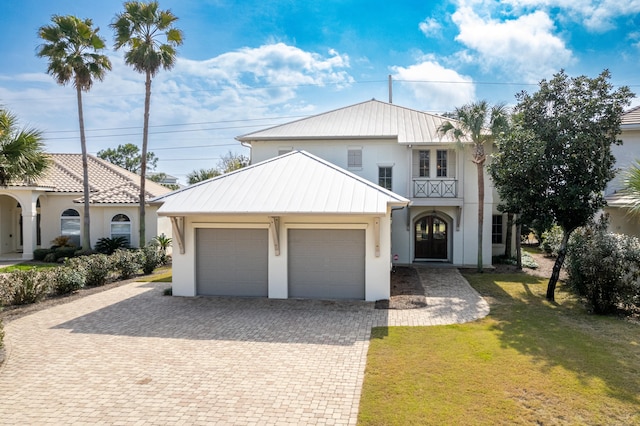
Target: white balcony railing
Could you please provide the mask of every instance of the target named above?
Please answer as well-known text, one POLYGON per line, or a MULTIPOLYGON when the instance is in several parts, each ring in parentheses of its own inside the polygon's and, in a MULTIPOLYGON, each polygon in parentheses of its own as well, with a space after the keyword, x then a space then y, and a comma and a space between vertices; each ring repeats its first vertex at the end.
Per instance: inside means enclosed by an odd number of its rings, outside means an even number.
POLYGON ((417 178, 413 180, 413 198, 457 198, 457 179, 433 179, 417 178))

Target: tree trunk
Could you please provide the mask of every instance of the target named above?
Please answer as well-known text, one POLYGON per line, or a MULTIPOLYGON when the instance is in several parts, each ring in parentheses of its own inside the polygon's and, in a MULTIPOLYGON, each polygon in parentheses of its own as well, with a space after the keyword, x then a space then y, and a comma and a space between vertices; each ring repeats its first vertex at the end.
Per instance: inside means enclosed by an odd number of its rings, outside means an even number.
POLYGON ((516 228, 516 256, 517 266, 518 270, 522 270, 522 260, 521 239, 521 224, 517 221, 516 228))
POLYGON ((508 213, 507 216, 506 232, 505 245, 505 255, 504 253, 505 258, 512 258, 512 249, 513 229, 514 213, 508 213))
POLYGON ((139 222, 139 246, 144 247, 146 240, 146 214, 145 210, 146 198, 146 169, 147 161, 148 139, 150 105, 151 87, 151 74, 147 70, 145 85, 145 94, 143 139, 141 157, 140 179, 139 222))
POLYGON ((478 272, 483 272, 483 249, 484 205, 485 192, 484 191, 484 165, 485 159, 481 158, 476 161, 478 180, 478 236, 477 269, 478 272))
POLYGON ((560 272, 566 256, 567 246, 569 238, 571 231, 567 231, 563 229, 563 238, 561 244, 553 269, 547 288, 546 299, 550 301, 555 301, 555 291, 556 285, 559 279, 560 272))
POLYGON ((83 113, 82 102, 82 98, 80 85, 76 82, 77 102, 82 156, 83 178, 84 212, 83 217, 84 220, 81 242, 82 250, 91 250, 90 227, 90 191, 88 169, 88 163, 83 113))

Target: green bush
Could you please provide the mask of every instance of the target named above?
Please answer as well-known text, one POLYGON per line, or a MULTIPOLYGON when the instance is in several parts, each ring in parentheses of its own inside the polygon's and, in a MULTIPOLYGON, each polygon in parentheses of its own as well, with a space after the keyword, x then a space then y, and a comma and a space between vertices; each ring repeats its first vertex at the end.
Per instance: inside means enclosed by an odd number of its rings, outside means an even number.
POLYGON ((562 241, 563 232, 561 227, 557 225, 553 225, 550 229, 542 233, 541 238, 542 239, 541 246, 542 250, 549 255, 557 256, 561 245, 562 241))
POLYGON ((39 261, 44 261, 45 257, 46 256, 51 253, 53 253, 53 250, 49 249, 35 249, 33 253, 34 260, 39 261))
POLYGON ((119 249, 123 249, 128 247, 128 240, 124 237, 119 237, 111 238, 105 237, 98 240, 95 247, 95 251, 99 253, 110 255, 114 253, 119 249))
POLYGON ((71 268, 82 269, 86 277, 85 284, 88 286, 99 286, 104 285, 107 281, 111 272, 112 264, 109 256, 102 254, 94 254, 87 256, 83 256, 66 260, 65 265, 71 268))
POLYGON ((14 295, 17 282, 9 272, 5 274, 0 274, 0 306, 7 306, 12 304, 13 302, 14 295))
POLYGON ((118 279, 128 279, 135 275, 140 269, 142 265, 141 252, 140 250, 129 250, 117 249, 111 257, 112 264, 118 275, 118 279))
POLYGON ((5 335, 3 327, 2 319, 0 319, 0 350, 4 345, 3 340, 5 335))
POLYGON ((73 258, 74 257, 77 250, 75 247, 59 247, 54 250, 55 260, 57 261, 61 259, 69 258, 73 258))
POLYGON ((568 284, 580 295, 585 298, 590 308, 594 313, 601 314, 611 313, 620 308, 628 309, 632 307, 640 307, 640 240, 631 236, 611 233, 607 231, 607 219, 601 219, 601 221, 575 231, 570 239, 566 262, 566 266, 569 276, 568 284))
POLYGON ((40 272, 32 268, 31 270, 19 271, 14 272, 7 275, 14 289, 13 296, 11 304, 18 305, 34 303, 42 299, 50 291, 49 278, 47 272, 40 272))
POLYGON ((61 266, 54 269, 50 274, 54 292, 60 295, 73 293, 83 287, 84 287, 86 279, 86 271, 82 268, 75 268, 67 266, 61 266))
POLYGON ((151 274, 157 267, 163 263, 163 252, 157 243, 151 242, 141 249, 142 256, 142 270, 145 275, 151 274))
POLYGON ((56 256, 55 251, 52 250, 50 253, 46 254, 43 260, 45 262, 50 263, 54 263, 57 261, 57 257, 56 256))

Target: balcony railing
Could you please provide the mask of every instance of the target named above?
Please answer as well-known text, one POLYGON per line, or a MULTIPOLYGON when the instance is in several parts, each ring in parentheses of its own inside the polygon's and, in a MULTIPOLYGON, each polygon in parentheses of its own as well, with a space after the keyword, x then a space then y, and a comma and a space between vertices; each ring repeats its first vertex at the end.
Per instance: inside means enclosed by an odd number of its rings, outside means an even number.
POLYGON ((429 179, 419 178, 417 179, 413 179, 413 198, 457 198, 457 179, 429 179))

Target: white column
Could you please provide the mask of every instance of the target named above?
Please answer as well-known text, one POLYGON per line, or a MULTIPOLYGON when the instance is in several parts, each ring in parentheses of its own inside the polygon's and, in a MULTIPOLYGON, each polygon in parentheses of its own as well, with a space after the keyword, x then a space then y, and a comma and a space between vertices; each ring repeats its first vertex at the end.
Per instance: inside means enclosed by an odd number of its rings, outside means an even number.
POLYGON ((32 193, 30 202, 21 203, 22 211, 22 221, 23 243, 23 249, 22 260, 33 260, 33 252, 37 244, 37 217, 36 204, 38 195, 32 193))

